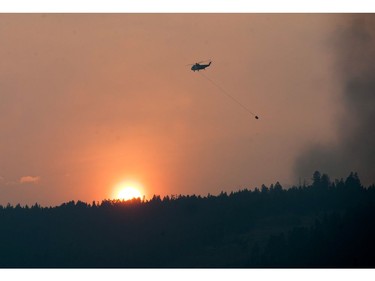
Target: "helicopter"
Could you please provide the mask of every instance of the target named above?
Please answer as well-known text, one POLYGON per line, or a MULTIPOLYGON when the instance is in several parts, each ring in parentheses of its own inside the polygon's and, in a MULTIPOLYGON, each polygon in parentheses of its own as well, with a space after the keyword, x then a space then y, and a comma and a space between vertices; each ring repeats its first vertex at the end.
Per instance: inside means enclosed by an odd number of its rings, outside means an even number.
POLYGON ((195 71, 204 70, 211 65, 212 61, 210 60, 208 64, 199 64, 205 61, 201 61, 194 64, 189 64, 192 65, 191 70, 195 72, 195 71))

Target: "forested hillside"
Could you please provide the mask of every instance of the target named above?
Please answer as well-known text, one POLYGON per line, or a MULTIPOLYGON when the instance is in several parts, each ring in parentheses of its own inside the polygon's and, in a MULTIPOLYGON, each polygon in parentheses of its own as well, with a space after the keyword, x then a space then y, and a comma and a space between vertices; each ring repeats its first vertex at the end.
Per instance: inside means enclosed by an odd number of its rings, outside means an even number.
POLYGON ((115 201, 111 200, 89 203, 72 201, 55 207, 9 205, 0 207, 0 267, 46 267, 153 268, 227 268, 274 267, 375 267, 375 185, 363 187, 356 173, 352 173, 345 179, 331 181, 328 175, 314 172, 312 184, 285 189, 279 183, 254 189, 206 196, 184 195, 161 197, 156 195, 150 200, 115 201))

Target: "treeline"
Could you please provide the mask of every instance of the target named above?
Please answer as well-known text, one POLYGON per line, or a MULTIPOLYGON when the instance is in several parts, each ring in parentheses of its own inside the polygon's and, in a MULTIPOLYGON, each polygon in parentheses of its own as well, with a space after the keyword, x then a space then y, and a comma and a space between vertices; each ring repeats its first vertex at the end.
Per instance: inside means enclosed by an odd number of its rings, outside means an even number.
POLYGON ((314 172, 311 185, 296 186, 285 189, 278 182, 268 187, 264 185, 253 190, 246 189, 229 193, 223 192, 215 196, 182 195, 161 197, 156 195, 149 200, 134 199, 130 201, 112 200, 88 203, 71 201, 55 207, 27 206, 0 206, 0 267, 57 267, 70 268, 74 267, 127 268, 203 268, 297 267, 375 267, 375 227, 372 222, 375 218, 375 186, 363 187, 357 174, 353 172, 345 179, 331 181, 328 175, 314 172))

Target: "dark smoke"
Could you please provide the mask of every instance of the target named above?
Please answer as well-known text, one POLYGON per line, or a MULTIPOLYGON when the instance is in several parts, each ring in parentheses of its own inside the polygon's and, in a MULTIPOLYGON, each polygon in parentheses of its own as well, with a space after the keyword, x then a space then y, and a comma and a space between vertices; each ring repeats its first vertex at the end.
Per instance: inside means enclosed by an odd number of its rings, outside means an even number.
POLYGON ((375 81, 375 14, 369 15, 344 15, 345 21, 338 30, 334 37, 335 51, 337 55, 337 70, 342 86, 341 98, 345 109, 345 113, 338 122, 338 130, 339 142, 334 146, 314 145, 308 148, 297 160, 295 164, 295 172, 297 177, 310 178, 314 171, 318 170, 336 178, 346 177, 351 171, 358 172, 363 184, 367 185, 375 183, 375 81))

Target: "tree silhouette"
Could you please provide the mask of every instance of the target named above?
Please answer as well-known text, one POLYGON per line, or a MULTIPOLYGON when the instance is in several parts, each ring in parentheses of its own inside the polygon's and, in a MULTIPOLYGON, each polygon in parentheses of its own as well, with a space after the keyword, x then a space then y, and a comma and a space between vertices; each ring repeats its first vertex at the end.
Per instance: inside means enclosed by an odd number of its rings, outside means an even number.
POLYGON ((361 189, 362 187, 362 186, 357 173, 354 173, 352 171, 345 181, 345 186, 348 188, 355 190, 361 189))
POLYGON ((375 224, 375 185, 363 188, 357 173, 353 172, 345 179, 331 181, 328 175, 317 171, 312 176, 313 184, 284 189, 279 182, 251 190, 247 189, 204 196, 196 195, 173 195, 162 197, 156 194, 149 200, 134 199, 129 201, 117 200, 104 200, 90 204, 80 201, 70 201, 54 207, 43 207, 36 203, 31 206, 12 205, 0 206, 0 268, 18 267, 107 268, 145 268, 240 267, 375 267, 375 224))

